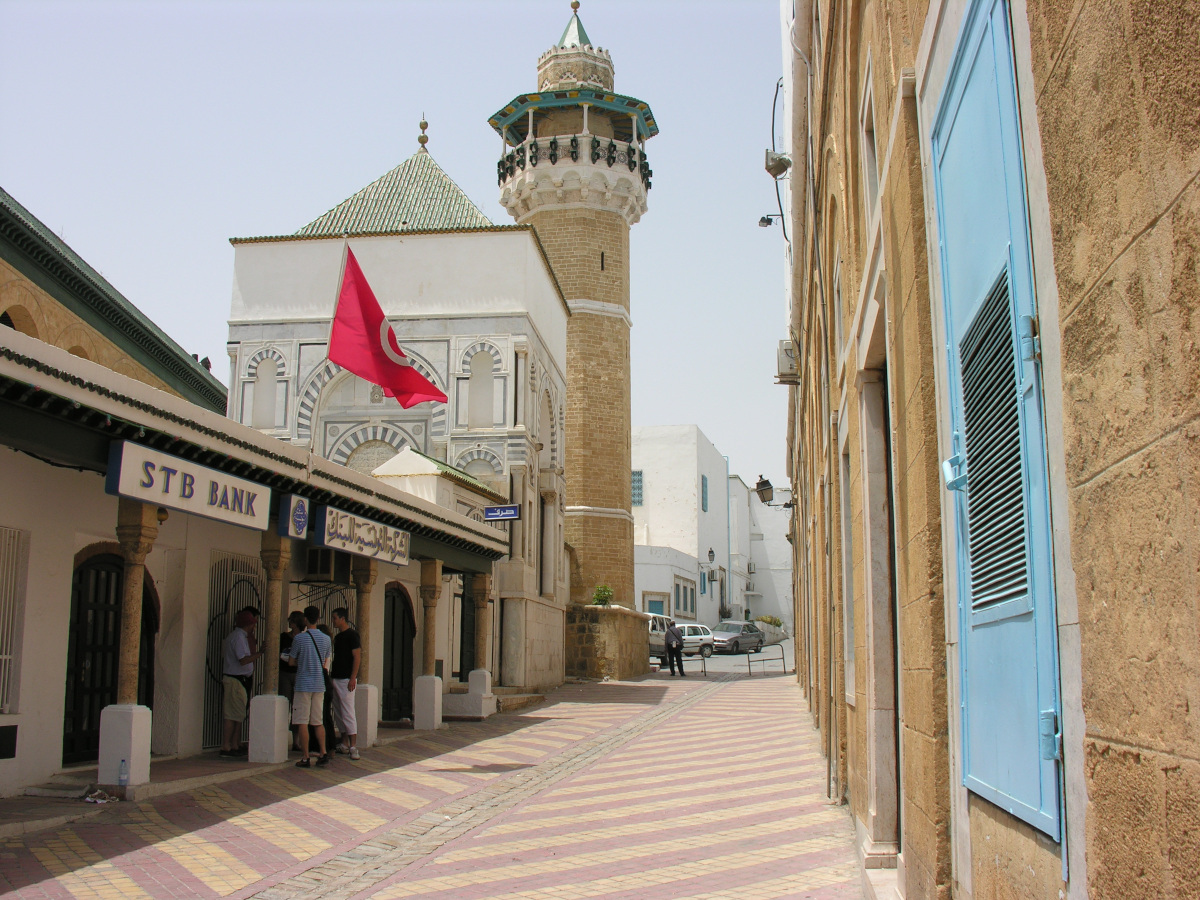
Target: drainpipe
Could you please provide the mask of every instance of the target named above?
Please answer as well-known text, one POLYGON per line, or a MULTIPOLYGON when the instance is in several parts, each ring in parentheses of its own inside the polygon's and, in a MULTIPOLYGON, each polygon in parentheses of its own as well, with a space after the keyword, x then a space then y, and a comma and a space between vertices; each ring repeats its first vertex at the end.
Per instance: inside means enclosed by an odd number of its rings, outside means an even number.
POLYGON ((731 517, 731 496, 729 486, 729 460, 728 456, 724 456, 726 471, 726 476, 725 483, 727 499, 727 512, 726 523, 727 541, 726 556, 728 577, 726 590, 727 594, 727 600, 732 610, 732 599, 730 594, 732 586, 732 571, 730 523, 731 517))

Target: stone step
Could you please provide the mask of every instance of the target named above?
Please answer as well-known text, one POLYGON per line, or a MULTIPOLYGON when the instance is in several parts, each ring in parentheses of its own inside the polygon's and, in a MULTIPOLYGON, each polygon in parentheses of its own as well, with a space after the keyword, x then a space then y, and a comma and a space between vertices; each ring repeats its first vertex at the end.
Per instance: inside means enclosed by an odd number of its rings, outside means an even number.
POLYGON ((498 708, 497 712, 511 712, 536 705, 544 701, 544 695, 533 693, 515 693, 501 694, 496 690, 498 708))
POLYGON ((23 792, 24 796, 67 799, 77 799, 86 795, 92 787, 91 782, 64 775, 52 776, 51 780, 45 783, 26 787, 23 792))

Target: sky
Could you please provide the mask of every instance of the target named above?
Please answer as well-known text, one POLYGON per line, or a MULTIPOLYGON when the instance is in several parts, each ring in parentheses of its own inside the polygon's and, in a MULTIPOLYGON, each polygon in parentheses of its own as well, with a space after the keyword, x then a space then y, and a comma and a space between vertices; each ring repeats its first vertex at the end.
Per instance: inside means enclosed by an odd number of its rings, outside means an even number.
MULTIPOLYGON (((415 153, 421 116, 428 118, 429 152, 494 223, 513 221, 499 204, 494 172, 501 142, 486 120, 516 95, 536 89, 536 59, 558 40, 571 15, 569 0, 124 0, 0 0, 0 184, 189 352, 212 358, 214 375, 227 380, 226 325, 231 300, 233 252, 228 238, 292 233, 415 153)), ((578 13, 592 41, 612 52, 617 91, 648 102, 661 131, 646 147, 654 174, 648 212, 630 233, 633 425, 696 424, 730 460, 730 471, 752 485, 760 473, 784 487, 786 388, 774 383, 777 341, 786 337, 784 238, 779 227, 758 228, 760 216, 778 212, 775 185, 763 169, 764 150, 772 144, 772 101, 782 66, 778 0, 584 0, 578 13)))

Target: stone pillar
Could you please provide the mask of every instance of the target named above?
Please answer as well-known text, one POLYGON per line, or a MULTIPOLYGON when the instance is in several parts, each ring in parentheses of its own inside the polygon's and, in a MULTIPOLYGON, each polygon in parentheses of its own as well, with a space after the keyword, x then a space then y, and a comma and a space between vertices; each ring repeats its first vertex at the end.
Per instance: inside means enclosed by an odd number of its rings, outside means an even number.
POLYGON ((471 590, 474 601, 475 611, 475 668, 481 670, 490 670, 488 663, 488 653, 491 643, 491 618, 489 614, 488 602, 491 591, 491 576, 487 574, 474 574, 472 578, 471 590))
POLYGON ((442 681, 436 674, 436 640, 437 608, 442 589, 442 562, 438 560, 422 560, 420 593, 423 607, 422 636, 422 660, 423 674, 415 679, 413 697, 413 724, 415 730, 428 730, 441 728, 443 710, 442 681))
POLYGON ((260 554, 266 577, 264 650, 259 665, 265 666, 263 692, 251 699, 249 713, 250 726, 248 758, 252 762, 277 763, 286 761, 290 744, 288 699, 278 694, 278 682, 281 626, 283 610, 287 601, 284 590, 291 557, 291 539, 278 535, 275 520, 261 536, 260 554))
POLYGON ((361 654, 358 683, 367 683, 369 679, 369 653, 371 630, 371 590, 377 578, 378 569, 376 560, 365 557, 356 556, 353 560, 351 572, 356 591, 356 601, 357 609, 355 626, 361 640, 361 654))
POLYGON ((437 607, 442 590, 442 562, 438 560, 422 560, 420 594, 424 613, 422 629, 422 653, 423 675, 435 676, 437 607))
POLYGON ((97 783, 115 791, 119 785, 121 764, 127 765, 129 787, 123 791, 127 799, 133 799, 136 786, 149 783, 152 716, 150 708, 138 705, 137 696, 145 561, 157 538, 159 509, 122 496, 118 503, 118 519, 116 533, 124 559, 122 615, 117 678, 117 702, 101 710, 97 783))
POLYGON ((138 676, 145 560, 152 549, 158 533, 157 508, 129 498, 119 497, 116 533, 124 559, 122 613, 118 668, 117 705, 137 705, 138 676))
POLYGON ((280 535, 272 522, 272 526, 262 533, 260 555, 266 577, 265 645, 261 665, 265 665, 263 694, 278 694, 278 675, 282 611, 287 600, 284 596, 283 585, 289 568, 291 555, 291 540, 280 535))

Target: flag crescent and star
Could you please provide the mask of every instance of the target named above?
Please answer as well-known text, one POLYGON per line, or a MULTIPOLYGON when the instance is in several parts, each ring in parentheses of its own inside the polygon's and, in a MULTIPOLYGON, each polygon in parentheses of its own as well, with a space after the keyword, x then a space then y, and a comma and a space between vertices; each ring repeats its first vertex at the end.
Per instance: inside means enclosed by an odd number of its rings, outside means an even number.
POLYGON ((347 245, 344 271, 331 330, 328 355, 329 360, 369 382, 381 386, 386 396, 394 397, 405 409, 426 401, 447 402, 447 396, 420 373, 400 348, 391 325, 386 318, 353 253, 347 245))

